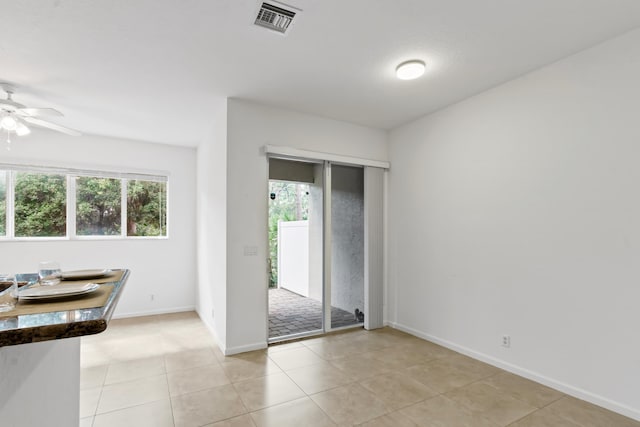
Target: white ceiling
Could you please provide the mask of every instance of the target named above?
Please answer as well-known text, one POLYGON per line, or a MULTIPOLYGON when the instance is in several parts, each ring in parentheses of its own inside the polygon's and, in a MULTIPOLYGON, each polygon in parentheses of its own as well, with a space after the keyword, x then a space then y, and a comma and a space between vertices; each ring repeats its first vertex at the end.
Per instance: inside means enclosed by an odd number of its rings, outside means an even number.
POLYGON ((286 37, 252 25, 259 2, 252 0, 25 0, 3 2, 0 30, 0 80, 14 83, 19 89, 14 99, 34 107, 56 107, 67 115, 57 122, 88 133, 195 147, 211 130, 211 115, 216 102, 227 97, 237 97, 383 129, 390 129, 585 48, 640 26, 640 0, 284 0, 303 9, 286 37), (428 61, 429 72, 418 81, 398 81, 393 75, 397 63, 414 57, 428 61))

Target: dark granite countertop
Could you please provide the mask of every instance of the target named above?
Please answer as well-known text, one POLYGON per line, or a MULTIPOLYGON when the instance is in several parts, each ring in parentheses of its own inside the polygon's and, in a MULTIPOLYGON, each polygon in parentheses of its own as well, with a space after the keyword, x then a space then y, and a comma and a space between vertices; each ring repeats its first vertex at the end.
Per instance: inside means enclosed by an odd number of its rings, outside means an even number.
POLYGON ((119 281, 110 282, 114 287, 104 306, 94 308, 21 315, 10 317, 0 317, 0 347, 89 335, 100 333, 106 329, 130 273, 129 269, 124 271, 119 281))

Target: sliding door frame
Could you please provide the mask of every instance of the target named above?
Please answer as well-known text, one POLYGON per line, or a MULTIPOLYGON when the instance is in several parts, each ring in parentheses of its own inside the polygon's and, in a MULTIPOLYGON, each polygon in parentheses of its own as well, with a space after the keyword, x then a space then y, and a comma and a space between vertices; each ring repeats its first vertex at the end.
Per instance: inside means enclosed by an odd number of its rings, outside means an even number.
POLYGON ((323 207, 324 211, 323 220, 323 290, 323 325, 324 333, 332 331, 331 318, 331 288, 332 258, 332 217, 331 213, 332 207, 331 189, 332 185, 332 179, 331 162, 324 160, 323 173, 324 180, 323 185, 323 207))
MULTIPOLYGON (((286 147, 266 145, 267 163, 270 158, 275 158, 323 165, 323 243, 323 261, 323 275, 322 279, 323 295, 322 308, 323 312, 322 329, 269 339, 269 302, 267 297, 267 335, 268 343, 273 343, 311 336, 319 335, 334 331, 363 327, 362 323, 335 328, 331 324, 331 284, 332 262, 332 217, 331 213, 332 207, 331 203, 332 193, 332 165, 337 165, 363 168, 366 182, 367 167, 379 168, 386 171, 390 166, 389 162, 380 161, 302 150, 286 147)), ((364 251, 365 261, 365 273, 364 291, 367 299, 371 291, 370 286, 374 283, 369 283, 367 271, 368 261, 368 251, 365 243, 364 251)), ((366 300, 364 308, 366 319, 370 316, 370 311, 372 307, 368 307, 366 300)), ((365 242, 370 231, 365 220, 365 242)), ((382 318, 382 306, 375 309, 381 312, 377 315, 382 318)), ((364 201, 366 207, 367 190, 365 188, 364 201)), ((269 179, 267 179, 267 190, 269 185, 269 179)), ((380 239, 385 237, 383 232, 380 239)), ((369 323, 365 321, 365 326, 369 323)), ((379 191, 383 191, 382 187, 379 191)))

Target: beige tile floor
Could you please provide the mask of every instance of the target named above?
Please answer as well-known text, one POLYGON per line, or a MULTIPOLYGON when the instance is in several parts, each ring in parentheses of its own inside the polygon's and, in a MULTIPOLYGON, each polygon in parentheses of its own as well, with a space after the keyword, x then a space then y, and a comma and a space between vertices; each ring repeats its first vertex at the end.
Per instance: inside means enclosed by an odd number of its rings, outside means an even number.
POLYGON ((270 347, 265 350, 225 358, 195 313, 182 313, 112 321, 107 331, 99 335, 82 338, 80 427, 136 426, 217 427, 300 427, 361 425, 369 427, 464 426, 565 427, 640 426, 637 422, 433 344, 388 328, 370 332, 359 330, 270 347))

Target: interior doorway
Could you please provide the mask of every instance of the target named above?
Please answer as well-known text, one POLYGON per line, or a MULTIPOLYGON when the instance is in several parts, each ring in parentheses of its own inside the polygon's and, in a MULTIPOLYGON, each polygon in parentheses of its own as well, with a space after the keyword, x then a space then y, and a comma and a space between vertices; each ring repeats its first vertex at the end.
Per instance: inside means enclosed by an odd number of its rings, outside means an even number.
POLYGON ((361 167, 333 166, 328 162, 316 162, 277 159, 271 158, 269 162, 269 214, 268 223, 269 237, 268 283, 269 341, 274 342, 323 333, 331 330, 362 325, 364 318, 364 262, 363 171, 361 167))

